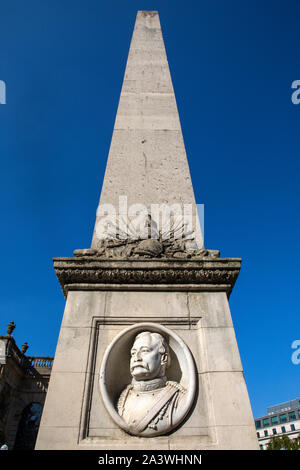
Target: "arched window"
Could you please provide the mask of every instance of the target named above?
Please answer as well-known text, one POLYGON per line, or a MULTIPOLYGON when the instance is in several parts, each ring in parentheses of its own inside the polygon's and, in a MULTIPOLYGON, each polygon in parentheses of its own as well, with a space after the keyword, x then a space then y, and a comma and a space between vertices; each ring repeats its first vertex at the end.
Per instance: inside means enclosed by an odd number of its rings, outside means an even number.
POLYGON ((40 403, 32 403, 27 406, 23 410, 19 424, 14 447, 15 450, 34 450, 36 440, 41 418, 43 407, 40 403))

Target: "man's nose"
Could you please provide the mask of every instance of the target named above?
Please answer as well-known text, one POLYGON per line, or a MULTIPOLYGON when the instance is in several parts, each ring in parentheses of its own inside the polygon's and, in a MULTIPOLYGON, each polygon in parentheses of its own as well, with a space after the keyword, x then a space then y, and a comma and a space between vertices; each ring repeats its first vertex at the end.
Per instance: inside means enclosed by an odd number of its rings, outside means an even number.
POLYGON ((135 357, 136 360, 141 360, 142 358, 141 353, 142 352, 138 350, 137 352, 136 350, 135 357))

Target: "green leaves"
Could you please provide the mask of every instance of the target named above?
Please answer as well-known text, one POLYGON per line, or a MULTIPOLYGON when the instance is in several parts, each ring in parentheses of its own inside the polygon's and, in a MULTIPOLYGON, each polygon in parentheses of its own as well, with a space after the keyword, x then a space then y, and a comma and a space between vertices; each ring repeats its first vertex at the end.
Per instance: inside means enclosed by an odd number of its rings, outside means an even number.
POLYGON ((300 439, 298 438, 291 439, 286 435, 285 434, 280 437, 276 436, 277 437, 272 437, 268 445, 267 450, 300 450, 300 439))

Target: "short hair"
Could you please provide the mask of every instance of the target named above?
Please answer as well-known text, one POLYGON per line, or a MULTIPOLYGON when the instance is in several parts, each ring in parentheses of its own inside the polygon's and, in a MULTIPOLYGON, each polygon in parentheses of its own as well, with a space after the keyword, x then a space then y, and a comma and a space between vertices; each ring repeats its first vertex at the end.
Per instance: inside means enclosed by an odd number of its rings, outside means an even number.
POLYGON ((144 331, 140 333, 135 337, 134 342, 139 338, 143 336, 147 335, 151 337, 151 341, 155 340, 154 339, 159 341, 160 343, 159 348, 159 352, 162 354, 167 354, 168 358, 166 365, 167 368, 170 364, 170 360, 169 347, 166 338, 162 335, 160 333, 148 331, 144 331))

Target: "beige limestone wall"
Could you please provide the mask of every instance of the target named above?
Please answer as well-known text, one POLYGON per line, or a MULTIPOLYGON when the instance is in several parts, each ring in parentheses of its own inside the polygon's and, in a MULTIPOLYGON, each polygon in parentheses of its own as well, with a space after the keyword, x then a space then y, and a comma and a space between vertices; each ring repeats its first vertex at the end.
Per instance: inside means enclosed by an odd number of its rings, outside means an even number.
MULTIPOLYGON (((36 448, 41 449, 223 449, 258 449, 252 414, 226 294, 221 292, 176 292, 171 291, 157 292, 127 291, 109 291, 105 292, 73 291, 69 292, 60 334, 36 448), (100 394, 99 383, 99 373, 104 352, 115 336, 127 326, 143 321, 157 322, 173 330, 188 345, 196 363, 198 387, 194 406, 182 425, 169 435, 149 439, 130 436, 115 424, 106 410, 100 394)), ((119 367, 127 367, 129 358, 121 357, 119 367)))

